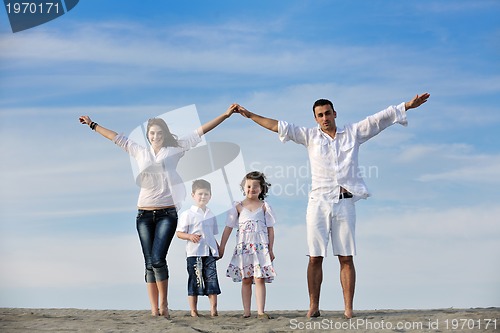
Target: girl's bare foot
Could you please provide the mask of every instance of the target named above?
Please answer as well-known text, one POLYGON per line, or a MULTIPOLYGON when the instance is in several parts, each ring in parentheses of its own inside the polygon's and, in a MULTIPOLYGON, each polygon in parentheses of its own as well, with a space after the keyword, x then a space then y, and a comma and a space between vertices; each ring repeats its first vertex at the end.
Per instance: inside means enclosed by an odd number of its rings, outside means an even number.
POLYGON ((170 317, 169 313, 168 308, 164 308, 163 310, 159 312, 159 315, 162 316, 167 319, 170 319, 170 317))
POLYGON ((258 319, 271 319, 271 315, 270 317, 267 313, 261 313, 259 314, 258 315, 258 319))

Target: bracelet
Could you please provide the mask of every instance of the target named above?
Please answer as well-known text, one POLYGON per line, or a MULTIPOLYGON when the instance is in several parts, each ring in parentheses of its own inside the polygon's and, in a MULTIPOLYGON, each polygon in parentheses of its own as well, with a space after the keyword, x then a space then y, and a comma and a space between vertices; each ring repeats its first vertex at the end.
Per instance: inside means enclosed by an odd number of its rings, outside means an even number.
POLYGON ((95 131, 95 129, 98 124, 94 122, 90 122, 92 123, 89 125, 91 129, 95 131))

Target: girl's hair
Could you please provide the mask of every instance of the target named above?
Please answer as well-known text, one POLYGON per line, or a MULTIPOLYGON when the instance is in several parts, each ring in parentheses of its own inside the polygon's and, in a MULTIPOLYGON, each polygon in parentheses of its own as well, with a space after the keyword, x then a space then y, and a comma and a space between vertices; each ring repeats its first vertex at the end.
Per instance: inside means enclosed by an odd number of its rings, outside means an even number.
POLYGON ((148 134, 150 129, 153 125, 158 125, 162 130, 164 138, 163 145, 163 147, 179 147, 179 144, 177 140, 177 136, 171 133, 165 121, 161 118, 152 118, 148 120, 147 128, 147 132, 146 134, 147 138, 150 143, 148 134))
POLYGON ((241 188, 243 192, 244 192, 246 180, 258 180, 260 184, 261 189, 261 193, 260 193, 258 198, 263 201, 266 196, 267 196, 268 191, 271 184, 266 181, 266 179, 265 175, 261 172, 257 171, 253 171, 253 172, 248 173, 243 179, 240 185, 241 188))

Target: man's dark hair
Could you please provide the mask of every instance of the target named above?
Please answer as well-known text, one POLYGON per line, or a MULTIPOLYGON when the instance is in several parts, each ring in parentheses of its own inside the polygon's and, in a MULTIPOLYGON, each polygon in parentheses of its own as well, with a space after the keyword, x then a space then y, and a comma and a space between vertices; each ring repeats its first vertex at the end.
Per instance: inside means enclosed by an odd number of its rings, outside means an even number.
POLYGON ((335 112, 334 106, 333 108, 333 104, 330 100, 324 99, 318 99, 313 105, 313 115, 316 117, 314 109, 318 106, 330 105, 335 112))

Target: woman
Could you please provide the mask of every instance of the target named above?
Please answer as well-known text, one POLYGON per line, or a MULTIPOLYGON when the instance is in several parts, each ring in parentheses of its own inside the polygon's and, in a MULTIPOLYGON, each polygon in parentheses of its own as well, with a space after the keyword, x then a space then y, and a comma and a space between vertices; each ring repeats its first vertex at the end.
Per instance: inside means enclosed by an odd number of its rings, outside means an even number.
POLYGON ((81 124, 89 124, 90 128, 121 147, 135 159, 140 169, 136 180, 140 188, 136 224, 145 261, 145 278, 153 316, 162 316, 169 318, 167 297, 168 287, 168 269, 166 258, 168 250, 176 229, 178 220, 176 205, 180 203, 179 194, 175 186, 180 184, 178 175, 175 170, 180 159, 186 151, 201 142, 201 136, 216 127, 236 111, 237 105, 233 104, 221 115, 201 126, 189 136, 178 140, 170 131, 164 120, 160 118, 149 119, 147 127, 147 137, 151 147, 144 147, 122 135, 95 123, 87 116, 78 117, 81 124))

